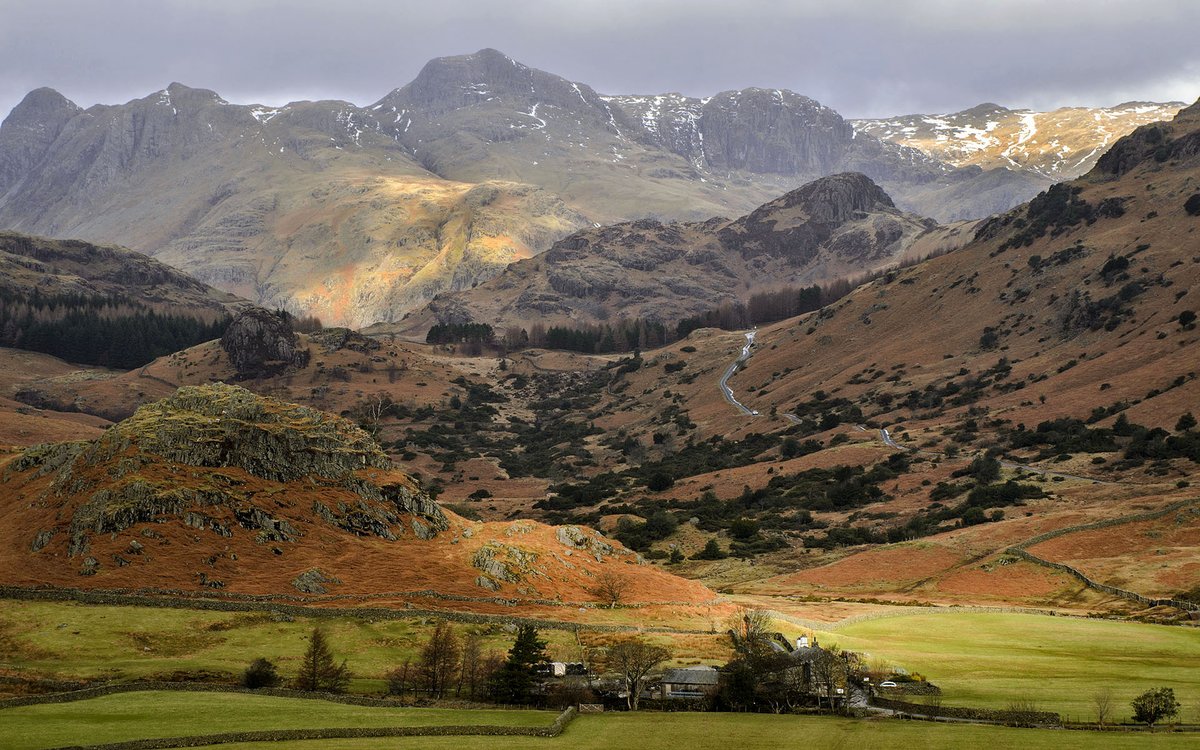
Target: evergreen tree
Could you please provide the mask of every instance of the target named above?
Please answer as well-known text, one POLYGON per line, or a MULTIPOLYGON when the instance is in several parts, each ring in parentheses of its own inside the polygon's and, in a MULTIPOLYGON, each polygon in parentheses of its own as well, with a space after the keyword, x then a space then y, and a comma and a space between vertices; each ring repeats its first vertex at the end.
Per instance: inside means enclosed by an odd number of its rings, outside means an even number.
POLYGON ((491 689, 493 697, 497 702, 511 704, 523 704, 530 702, 533 683, 533 665, 547 661, 546 642, 538 638, 538 631, 533 625, 520 625, 516 638, 506 660, 491 678, 491 689))
POLYGON ((296 682, 297 689, 309 691, 342 692, 348 684, 350 676, 344 660, 341 665, 336 665, 323 632, 315 628, 311 634, 309 646, 303 658, 296 682))

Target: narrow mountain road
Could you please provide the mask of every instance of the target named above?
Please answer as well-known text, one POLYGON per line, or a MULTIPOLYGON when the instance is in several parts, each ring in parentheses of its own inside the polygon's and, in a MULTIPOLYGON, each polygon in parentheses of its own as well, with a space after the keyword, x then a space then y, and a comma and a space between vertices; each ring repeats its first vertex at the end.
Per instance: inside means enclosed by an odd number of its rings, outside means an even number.
MULTIPOLYGON (((726 401, 735 407, 742 415, 754 417, 761 416, 758 410, 751 409, 743 405, 734 397, 732 389, 728 384, 729 380, 750 357, 753 344, 757 333, 757 328, 744 333, 746 342, 739 356, 726 370, 719 381, 719 386, 726 401)), ((782 415, 790 424, 800 424, 802 420, 795 413, 786 413, 782 415)))
POLYGON ((727 368, 719 381, 719 386, 726 401, 735 407, 744 416, 758 416, 758 411, 749 409, 738 401, 734 396, 732 389, 728 384, 729 379, 736 373, 741 364, 745 362, 750 356, 757 329, 744 333, 746 341, 739 357, 727 368))
MULTIPOLYGON (((736 408, 744 416, 760 416, 760 412, 747 407, 737 400, 728 381, 749 358, 757 332, 757 328, 744 333, 746 341, 739 356, 724 372, 719 381, 719 386, 726 401, 736 408)), ((1118 483, 1083 476, 1051 471, 1034 466, 1000 459, 1000 465, 1006 468, 1015 469, 1053 478, 1058 477, 1104 485, 1113 485, 1118 483)), ((946 458, 945 454, 927 451, 922 451, 917 448, 903 445, 897 443, 887 428, 878 429, 878 438, 887 446, 896 450, 926 455, 937 458, 946 458)), ((782 415, 790 424, 798 424, 802 421, 795 413, 786 413, 782 415)), ((858 424, 854 427, 861 432, 867 432, 866 425, 858 424)))

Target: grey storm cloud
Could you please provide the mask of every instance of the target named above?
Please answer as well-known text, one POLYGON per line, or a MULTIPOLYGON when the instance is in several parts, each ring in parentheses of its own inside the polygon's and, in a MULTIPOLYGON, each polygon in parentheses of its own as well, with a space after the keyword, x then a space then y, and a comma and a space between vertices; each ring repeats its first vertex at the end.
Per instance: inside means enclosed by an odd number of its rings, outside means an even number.
POLYGON ((1109 105, 1133 99, 1193 101, 1200 93, 1199 1, 1187 0, 866 0, 770 2, 766 0, 523 0, 439 0, 435 2, 257 0, 0 0, 0 112, 7 112, 28 91, 41 85, 56 88, 79 104, 116 103, 143 96, 173 81, 213 89, 232 102, 278 104, 297 99, 338 98, 366 105, 413 78, 428 59, 494 47, 527 64, 588 84, 604 93, 678 92, 700 96, 747 86, 787 88, 815 98, 852 117, 960 110, 985 101, 1042 109, 1076 104, 1109 105))

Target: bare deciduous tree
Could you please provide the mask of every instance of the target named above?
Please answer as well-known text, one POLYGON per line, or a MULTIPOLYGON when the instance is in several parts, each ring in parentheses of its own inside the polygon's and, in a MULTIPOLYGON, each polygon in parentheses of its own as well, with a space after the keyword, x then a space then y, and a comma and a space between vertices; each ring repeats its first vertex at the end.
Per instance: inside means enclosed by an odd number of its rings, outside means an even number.
POLYGON ((388 693, 402 698, 406 691, 413 687, 413 673, 412 665, 410 660, 406 660, 401 667, 394 669, 387 674, 388 693))
POLYGON ((608 648, 608 666, 623 676, 627 691, 627 705, 630 710, 637 711, 640 693, 650 672, 663 662, 670 658, 671 654, 666 648, 654 645, 639 637, 630 637, 617 642, 608 648))
POLYGON ((361 409, 361 424, 364 429, 373 436, 378 434, 381 419, 391 404, 390 396, 381 392, 363 402, 361 409))
POLYGON ((443 619, 437 623, 433 632, 422 650, 419 667, 425 686, 432 697, 441 698, 450 686, 454 675, 458 672, 460 660, 460 647, 458 638, 452 626, 443 619))
POLYGON ((472 632, 467 635, 463 642, 458 683, 456 692, 460 696, 465 689, 473 700, 481 683, 480 676, 483 656, 482 649, 482 637, 477 633, 472 632))
MULTIPOLYGON (((812 674, 814 683, 823 691, 831 710, 835 707, 835 698, 840 687, 844 691, 847 687, 848 669, 847 658, 838 646, 834 645, 821 650, 812 661, 812 674)), ((820 699, 820 693, 818 693, 818 704, 820 699)))
POLYGON ((630 579, 625 575, 617 571, 606 569, 598 574, 593 585, 586 590, 612 608, 621 603, 630 589, 630 579))
POLYGON ((734 650, 740 657, 753 660, 771 653, 772 619, 769 613, 763 610, 756 610, 742 608, 728 618, 726 625, 734 650))
POLYGON ((1092 694, 1092 702, 1096 713, 1098 725, 1104 726, 1111 717, 1114 701, 1111 689, 1107 687, 1104 687, 1092 694))

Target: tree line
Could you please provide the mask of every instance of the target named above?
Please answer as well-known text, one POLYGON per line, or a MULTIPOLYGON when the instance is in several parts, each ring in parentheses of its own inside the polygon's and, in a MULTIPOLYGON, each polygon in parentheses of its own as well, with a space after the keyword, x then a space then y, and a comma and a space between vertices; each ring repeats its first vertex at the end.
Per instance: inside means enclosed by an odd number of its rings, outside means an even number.
POLYGON ((890 270, 874 272, 853 278, 841 278, 823 285, 790 286, 751 295, 747 301, 731 300, 698 314, 678 320, 673 326, 655 319, 639 318, 623 318, 613 323, 599 323, 576 326, 549 326, 537 322, 527 329, 510 329, 498 338, 490 325, 478 323, 436 324, 427 332, 427 344, 468 344, 468 353, 480 354, 484 346, 492 345, 504 352, 534 347, 564 350, 592 354, 622 353, 657 348, 682 339, 695 330, 708 327, 729 330, 738 330, 783 320, 820 309, 844 297, 860 285, 895 273, 924 259, 909 259, 890 270))
POLYGON ((119 295, 45 294, 35 287, 31 293, 9 289, 0 291, 0 345, 49 354, 71 362, 127 370, 142 366, 157 358, 221 336, 229 323, 229 317, 206 320, 187 315, 157 312, 141 302, 119 295))

